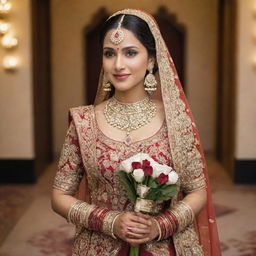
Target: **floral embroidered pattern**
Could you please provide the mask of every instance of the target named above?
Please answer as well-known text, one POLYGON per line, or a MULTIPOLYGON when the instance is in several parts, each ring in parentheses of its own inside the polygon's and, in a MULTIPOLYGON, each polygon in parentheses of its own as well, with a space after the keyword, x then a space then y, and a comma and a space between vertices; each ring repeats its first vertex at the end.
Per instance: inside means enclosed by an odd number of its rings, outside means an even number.
POLYGON ((67 132, 61 154, 58 166, 58 170, 55 177, 53 187, 74 194, 77 190, 84 173, 84 170, 79 147, 78 139, 73 121, 72 121, 67 132))

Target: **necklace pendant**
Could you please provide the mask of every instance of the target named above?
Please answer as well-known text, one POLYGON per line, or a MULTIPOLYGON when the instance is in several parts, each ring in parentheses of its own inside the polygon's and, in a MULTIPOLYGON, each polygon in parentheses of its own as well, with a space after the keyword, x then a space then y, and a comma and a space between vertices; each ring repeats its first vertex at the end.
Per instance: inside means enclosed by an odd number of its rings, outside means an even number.
POLYGON ((132 143, 132 139, 130 135, 127 135, 123 142, 125 142, 123 143, 127 146, 130 146, 132 143))

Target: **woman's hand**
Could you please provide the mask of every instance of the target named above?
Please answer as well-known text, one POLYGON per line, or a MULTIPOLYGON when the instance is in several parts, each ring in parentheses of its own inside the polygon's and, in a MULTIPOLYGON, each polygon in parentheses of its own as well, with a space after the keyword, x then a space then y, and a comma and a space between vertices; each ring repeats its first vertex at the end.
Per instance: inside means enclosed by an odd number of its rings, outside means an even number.
POLYGON ((158 229, 156 224, 152 217, 148 215, 140 213, 132 212, 125 212, 120 215, 116 220, 114 224, 114 233, 120 238, 133 246, 137 246, 140 244, 142 244, 152 240, 159 235, 158 229))

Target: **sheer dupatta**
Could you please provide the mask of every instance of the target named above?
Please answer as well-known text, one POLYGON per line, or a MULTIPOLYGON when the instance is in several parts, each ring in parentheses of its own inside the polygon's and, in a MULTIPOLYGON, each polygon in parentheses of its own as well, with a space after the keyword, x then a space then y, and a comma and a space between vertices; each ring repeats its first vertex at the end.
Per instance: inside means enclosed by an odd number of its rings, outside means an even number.
MULTIPOLYGON (((153 97, 157 97, 162 99, 164 106, 168 131, 169 143, 173 162, 175 170, 183 177, 188 187, 191 186, 191 191, 193 191, 193 183, 189 184, 191 177, 195 176, 194 173, 203 171, 206 182, 207 190, 207 204, 197 217, 194 224, 193 230, 191 229, 176 233, 173 238, 177 256, 190 255, 199 256, 196 252, 191 254, 186 252, 187 247, 193 239, 198 239, 194 237, 197 232, 199 241, 203 251, 200 255, 211 256, 217 256, 221 255, 216 225, 215 216, 212 200, 206 164, 197 129, 186 98, 182 88, 172 59, 169 53, 156 22, 152 16, 140 10, 134 9, 125 9, 115 13, 110 17, 122 14, 128 14, 137 16, 147 23, 154 37, 156 45, 156 60, 159 69, 157 75, 159 88, 153 97)), ((103 82, 103 70, 100 75, 99 84, 95 104, 97 104, 109 98, 109 93, 102 90, 103 82)), ((173 205, 183 197, 180 195, 171 200, 173 205)), ((80 193, 81 197, 86 194, 84 190, 80 188, 80 193)), ((190 252, 194 250, 190 248, 190 252)))

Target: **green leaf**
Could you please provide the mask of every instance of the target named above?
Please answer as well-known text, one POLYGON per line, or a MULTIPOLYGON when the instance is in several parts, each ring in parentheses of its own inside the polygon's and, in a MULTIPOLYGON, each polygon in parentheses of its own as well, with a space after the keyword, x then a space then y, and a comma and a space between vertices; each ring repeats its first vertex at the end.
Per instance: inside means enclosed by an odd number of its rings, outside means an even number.
POLYGON ((157 183, 157 181, 150 177, 149 184, 147 185, 151 188, 156 188, 160 185, 157 183))
POLYGON ((169 196, 162 196, 164 195, 160 196, 156 199, 156 202, 166 201, 171 199, 171 197, 169 196))
POLYGON ((159 196, 161 195, 161 191, 158 190, 160 189, 155 188, 151 188, 148 193, 146 197, 144 198, 155 201, 158 197, 159 196))
POLYGON ((134 187, 134 183, 131 181, 131 177, 129 177, 129 176, 126 172, 122 171, 120 171, 116 174, 120 177, 120 179, 122 182, 124 186, 127 193, 128 198, 133 202, 137 201, 136 200, 136 191, 134 187))
POLYGON ((177 192, 177 188, 176 185, 165 185, 167 186, 163 186, 160 190, 161 191, 163 195, 167 195, 170 194, 172 195, 176 193, 177 192))
POLYGON ((125 173, 129 179, 131 184, 133 184, 134 189, 136 190, 137 184, 131 173, 125 173))

